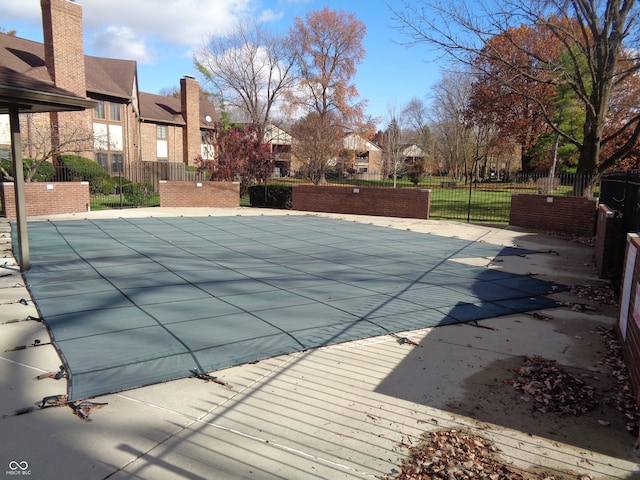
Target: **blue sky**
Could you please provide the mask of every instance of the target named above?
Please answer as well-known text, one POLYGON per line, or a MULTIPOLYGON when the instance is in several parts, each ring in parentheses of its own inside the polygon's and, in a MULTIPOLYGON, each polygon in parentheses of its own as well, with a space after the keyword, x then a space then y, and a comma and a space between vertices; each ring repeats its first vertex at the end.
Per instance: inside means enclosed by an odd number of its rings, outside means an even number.
MULTIPOLYGON (((441 77, 441 68, 435 61, 436 55, 425 46, 410 47, 400 44, 406 40, 394 27, 387 4, 398 5, 396 0, 77 0, 83 8, 84 42, 85 53, 90 55, 137 60, 140 90, 156 94, 163 88, 178 86, 180 77, 188 73, 203 81, 193 67, 192 53, 212 35, 224 33, 239 18, 260 19, 270 30, 286 32, 296 16, 304 17, 307 12, 327 8, 353 13, 368 26, 364 42, 368 57, 359 66, 354 82, 363 98, 368 101, 367 113, 382 119, 388 118, 390 109, 399 110, 415 96, 427 101, 431 86, 441 77)), ((18 37, 42 42, 40 0, 1 0, 0 5, 0 26, 6 30, 16 29, 18 37)))

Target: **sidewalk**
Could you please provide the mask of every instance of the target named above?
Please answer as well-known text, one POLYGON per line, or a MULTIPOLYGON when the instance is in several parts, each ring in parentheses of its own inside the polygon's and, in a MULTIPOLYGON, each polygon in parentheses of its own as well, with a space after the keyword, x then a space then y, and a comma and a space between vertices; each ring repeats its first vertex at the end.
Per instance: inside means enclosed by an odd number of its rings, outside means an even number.
MULTIPOLYGON (((91 422, 83 422, 67 407, 47 408, 15 416, 48 396, 66 393, 65 380, 33 379, 38 375, 57 371, 61 361, 51 345, 12 351, 15 346, 50 341, 40 322, 24 319, 39 317, 11 255, 0 269, 0 373, 3 383, 0 399, 2 418, 0 434, 4 440, 0 456, 8 476, 29 471, 32 478, 137 479, 313 478, 324 479, 378 478, 391 473, 407 450, 400 445, 415 443, 423 432, 445 427, 466 428, 495 441, 505 460, 523 468, 541 467, 589 475, 594 479, 639 477, 640 468, 631 448, 635 439, 624 431, 624 419, 602 409, 580 418, 559 419, 530 414, 530 406, 518 406, 518 396, 503 381, 522 355, 539 355, 602 378, 607 368, 599 364, 597 326, 615 324, 615 309, 602 307, 584 313, 561 307, 542 312, 550 320, 538 319, 527 313, 480 321, 479 326, 464 324, 404 333, 417 347, 387 335, 278 357, 213 373, 226 385, 194 379, 184 379, 93 399, 106 405, 90 413, 91 422), (609 420, 610 426, 602 426, 597 420, 609 420)), ((325 215, 389 227, 538 250, 545 253, 503 259, 499 264, 485 257, 459 260, 566 284, 598 283, 589 247, 555 238, 510 230, 444 222, 337 215, 325 215)), ((138 209, 55 217, 59 218, 224 215, 293 215, 305 213, 264 210, 138 209)), ((1 249, 9 245, 9 224, 0 222, 1 249)))

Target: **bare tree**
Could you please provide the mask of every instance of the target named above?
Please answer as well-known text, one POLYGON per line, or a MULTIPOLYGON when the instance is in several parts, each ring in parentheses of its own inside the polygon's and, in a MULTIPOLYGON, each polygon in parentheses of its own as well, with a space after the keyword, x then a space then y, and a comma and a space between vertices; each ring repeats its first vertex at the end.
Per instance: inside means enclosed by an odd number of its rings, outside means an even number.
POLYGON ((303 166, 305 175, 316 185, 325 182, 325 175, 330 167, 334 166, 344 149, 343 143, 344 131, 335 117, 331 114, 322 116, 315 112, 312 112, 297 121, 292 127, 292 155, 298 159, 303 166))
POLYGON ((397 180, 404 172, 406 168, 405 161, 406 161, 404 131, 401 118, 393 107, 388 107, 388 124, 382 135, 383 159, 386 171, 392 176, 393 182, 393 187, 397 188, 397 180))
MULTIPOLYGON (((84 153, 92 150, 97 138, 93 132, 79 125, 67 129, 63 132, 58 131, 54 135, 51 126, 49 114, 30 113, 21 115, 21 121, 25 123, 24 134, 22 142, 22 153, 24 161, 24 173, 26 182, 32 182, 40 166, 46 162, 53 162, 56 158, 66 154, 72 154, 80 156, 84 153)), ((0 169, 6 178, 13 179, 13 175, 0 165, 0 169)))
POLYGON ((412 136, 415 143, 425 150, 429 148, 428 107, 424 101, 418 97, 414 97, 404 106, 401 113, 405 123, 412 136))
POLYGON ((413 97, 404 107, 401 113, 406 125, 407 135, 407 139, 419 146, 426 154, 425 162, 433 155, 433 142, 432 133, 429 124, 429 116, 427 104, 421 98, 413 97))
MULTIPOLYGON (((515 85, 510 79, 527 78, 533 82, 541 82, 569 87, 584 106, 585 118, 580 139, 560 129, 553 121, 553 113, 542 108, 549 126, 579 149, 578 172, 588 175, 594 182, 597 175, 628 155, 636 145, 640 137, 640 112, 622 117, 625 120, 605 134, 605 127, 616 122, 609 115, 612 92, 640 70, 638 8, 635 0, 543 0, 530 2, 503 0, 499 2, 463 1, 455 3, 440 3, 436 0, 403 0, 401 8, 389 7, 399 27, 409 38, 409 43, 431 45, 448 55, 450 59, 476 67, 480 58, 495 64, 503 64, 512 72, 510 76, 502 75, 499 80, 506 90, 515 85), (517 41, 513 34, 520 25, 536 26, 558 43, 564 53, 559 57, 555 51, 542 51, 517 41), (526 61, 514 62, 512 56, 503 56, 500 50, 492 46, 490 40, 498 36, 515 48, 526 61), (625 142, 618 142, 616 149, 603 155, 603 144, 615 144, 620 135, 626 135, 625 142)), ((528 92, 513 90, 517 94, 527 96, 528 92)), ((483 74, 492 75, 487 69, 483 74)))
POLYGON ((440 160, 439 165, 440 171, 446 171, 455 178, 468 178, 473 167, 472 162, 474 147, 473 131, 470 124, 466 121, 465 114, 471 91, 471 78, 469 74, 448 72, 433 88, 432 110, 430 114, 433 132, 435 137, 436 152, 440 160))
POLYGON ((282 37, 267 30, 258 23, 238 23, 230 34, 223 36, 212 35, 208 41, 194 57, 194 63, 213 89, 213 93, 224 103, 228 111, 238 111, 245 117, 243 120, 256 126, 259 132, 264 132, 265 125, 273 120, 274 113, 284 92, 293 86, 293 57, 282 37))

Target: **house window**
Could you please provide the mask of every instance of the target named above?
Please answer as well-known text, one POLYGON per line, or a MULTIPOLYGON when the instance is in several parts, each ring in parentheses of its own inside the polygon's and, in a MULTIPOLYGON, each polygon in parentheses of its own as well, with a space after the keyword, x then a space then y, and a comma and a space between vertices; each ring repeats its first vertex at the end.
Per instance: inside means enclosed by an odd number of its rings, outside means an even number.
POLYGON ((108 154, 104 153, 96 153, 96 162, 108 171, 109 171, 108 156, 108 154))
POLYGON ((94 118, 101 119, 106 119, 105 110, 105 102, 103 101, 97 101, 97 103, 95 107, 94 108, 94 118))
POLYGON ((112 154, 111 156, 112 168, 111 174, 112 173, 113 174, 117 173, 121 174, 123 171, 123 155, 121 154, 112 154))
POLYGON ((167 137, 167 127, 164 125, 157 125, 157 138, 160 139, 166 139, 167 137))
POLYGON ((120 104, 112 102, 109 102, 109 104, 110 120, 115 121, 120 121, 121 119, 121 108, 120 104))
POLYGON ((96 162, 104 168, 111 175, 122 174, 123 170, 123 155, 120 153, 114 153, 110 154, 106 153, 100 153, 96 152, 96 162))

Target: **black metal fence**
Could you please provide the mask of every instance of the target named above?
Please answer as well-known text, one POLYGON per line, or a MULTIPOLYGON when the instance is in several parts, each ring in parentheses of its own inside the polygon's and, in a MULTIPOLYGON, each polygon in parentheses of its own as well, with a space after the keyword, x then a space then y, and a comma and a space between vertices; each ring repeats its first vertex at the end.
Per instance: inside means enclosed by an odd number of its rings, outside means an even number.
MULTIPOLYGON (((583 192, 587 183, 587 178, 581 175, 567 174, 550 178, 548 175, 514 175, 510 181, 467 181, 463 178, 456 178, 445 175, 437 176, 433 175, 423 176, 419 182, 413 183, 408 178, 392 179, 373 174, 357 174, 340 177, 326 177, 326 184, 398 188, 411 188, 430 189, 431 195, 430 218, 435 219, 482 223, 507 224, 509 220, 512 194, 537 194, 573 196, 583 192)), ((289 185, 309 182, 304 178, 286 177, 269 180, 268 184, 289 185)))
MULTIPOLYGON (((547 175, 521 174, 511 176, 510 180, 470 181, 445 175, 424 175, 416 183, 407 178, 394 179, 371 173, 345 175, 326 175, 326 184, 397 188, 415 188, 431 190, 430 218, 437 219, 484 223, 505 224, 509 221, 511 198, 514 194, 538 194, 572 196, 583 192, 587 178, 568 174, 551 178, 547 175)), ((206 175, 180 163, 142 162, 121 165, 114 171, 108 171, 94 162, 77 165, 54 166, 48 163, 40 168, 32 181, 89 181, 92 210, 159 205, 158 189, 160 180, 173 181, 207 181, 206 175)), ((300 183, 309 183, 309 179, 301 175, 273 178, 267 181, 266 189, 271 185, 294 185, 300 183)), ((631 193, 620 193, 616 190, 612 197, 630 198, 631 193)), ((248 194, 239 200, 241 205, 250 206, 249 198, 248 194)), ((627 187, 635 184, 625 177, 627 187)))
MULTIPOLYGON (((159 184, 161 180, 172 181, 203 181, 206 175, 193 169, 187 169, 183 163, 142 162, 120 165, 112 165, 110 171, 96 163, 86 160, 75 162, 71 161, 61 165, 53 165, 46 161, 35 171, 31 171, 30 164, 25 163, 25 174, 27 181, 50 182, 88 181, 91 197, 91 210, 145 206, 159 206, 159 184)), ((9 162, 4 162, 0 170, 2 174, 0 180, 5 181, 12 181, 12 174, 9 162)))
POLYGON ((622 219, 622 226, 626 232, 636 232, 640 231, 640 170, 630 170, 628 171, 621 171, 604 174, 601 179, 600 194, 600 202, 619 214, 622 219))
POLYGON ((613 290, 619 294, 621 285, 622 274, 624 269, 624 261, 628 233, 640 232, 640 170, 630 170, 628 171, 620 171, 604 174, 601 179, 600 190, 600 203, 612 209, 615 215, 611 226, 610 237, 612 244, 610 251, 611 270, 610 275, 613 290))

